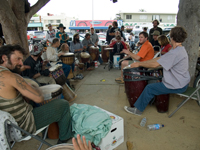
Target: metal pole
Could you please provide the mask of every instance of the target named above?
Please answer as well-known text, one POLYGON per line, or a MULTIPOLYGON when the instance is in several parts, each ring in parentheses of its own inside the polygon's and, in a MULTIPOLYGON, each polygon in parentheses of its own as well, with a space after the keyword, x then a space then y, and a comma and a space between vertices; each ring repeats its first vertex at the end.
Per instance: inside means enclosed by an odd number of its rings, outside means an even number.
POLYGON ((92 1, 92 25, 94 28, 94 4, 93 0, 92 1))

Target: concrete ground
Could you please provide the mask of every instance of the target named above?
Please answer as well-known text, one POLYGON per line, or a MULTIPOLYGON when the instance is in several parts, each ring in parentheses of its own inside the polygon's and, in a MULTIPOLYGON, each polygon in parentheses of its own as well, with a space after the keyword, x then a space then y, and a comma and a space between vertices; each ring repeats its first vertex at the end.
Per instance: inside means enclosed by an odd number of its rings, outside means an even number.
MULTIPOLYGON (((74 103, 80 104, 84 104, 95 105, 100 107, 117 115, 122 117, 124 120, 124 136, 125 138, 123 143, 114 150, 127 150, 126 143, 129 140, 133 145, 133 150, 200 150, 200 144, 199 140, 200 134, 200 108, 197 103, 197 102, 193 100, 189 100, 175 115, 168 119, 168 116, 184 98, 174 94, 170 95, 170 100, 169 111, 166 113, 158 113, 155 106, 147 106, 147 107, 141 116, 136 116, 125 112, 124 107, 125 105, 129 105, 123 84, 118 84, 113 80, 120 75, 120 71, 116 69, 113 69, 109 72, 108 69, 103 69, 102 64, 99 68, 92 71, 85 71, 84 74, 85 76, 83 80, 74 81, 74 83, 78 96, 74 102, 69 104, 71 105, 74 103), (165 127, 155 131, 148 131, 146 127, 141 127, 139 124, 143 117, 147 117, 147 125, 152 124, 158 123, 166 125, 165 127), (105 82, 100 81, 104 78, 105 82)), ((33 139, 29 141, 21 142, 16 144, 12 150, 35 150, 38 148, 39 142, 33 139)), ((57 140, 50 140, 46 140, 52 144, 56 144, 57 140)), ((46 150, 47 146, 43 144, 42 150, 46 150)))

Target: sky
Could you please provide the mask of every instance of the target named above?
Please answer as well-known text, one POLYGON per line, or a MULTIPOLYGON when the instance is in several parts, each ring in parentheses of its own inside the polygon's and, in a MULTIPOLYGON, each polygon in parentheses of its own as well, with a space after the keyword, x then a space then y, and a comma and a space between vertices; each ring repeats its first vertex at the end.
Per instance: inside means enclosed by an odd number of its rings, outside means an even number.
MULTIPOLYGON (((50 2, 45 5, 37 14, 44 16, 46 16, 48 12, 49 13, 56 15, 57 14, 58 15, 62 13, 64 13, 69 17, 74 17, 75 19, 84 20, 92 20, 92 1, 93 1, 93 16, 94 20, 107 20, 114 19, 117 13, 122 12, 139 12, 139 9, 143 9, 147 12, 168 13, 176 13, 178 12, 178 8, 179 0, 118 0, 117 4, 109 0, 50 0, 50 2)), ((30 2, 31 6, 35 4, 38 0, 27 0, 30 2)))

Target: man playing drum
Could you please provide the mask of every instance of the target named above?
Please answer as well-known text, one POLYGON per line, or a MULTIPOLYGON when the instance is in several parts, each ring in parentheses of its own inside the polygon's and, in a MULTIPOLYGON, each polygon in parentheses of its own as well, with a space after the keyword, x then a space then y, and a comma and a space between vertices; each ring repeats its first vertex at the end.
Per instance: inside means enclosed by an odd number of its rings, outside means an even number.
MULTIPOLYGON (((58 38, 54 38, 56 39, 53 39, 52 44, 51 46, 47 48, 46 53, 47 56, 47 60, 50 61, 51 64, 53 65, 58 64, 56 63, 62 64, 62 68, 64 72, 66 77, 68 76, 71 68, 70 66, 61 62, 58 62, 58 60, 60 56, 65 54, 64 52, 60 52, 60 53, 57 52, 57 48, 60 46, 60 42, 58 38)), ((69 48, 69 47, 67 44, 68 48, 69 48)))
POLYGON ((27 70, 23 71, 22 75, 27 77, 35 79, 38 82, 44 84, 56 84, 55 80, 51 77, 49 76, 50 74, 49 70, 45 68, 47 61, 43 61, 41 57, 42 54, 44 49, 43 45, 41 44, 35 43, 32 50, 30 53, 31 55, 24 61, 24 65, 30 66, 30 69, 25 69, 27 70))
POLYGON ((112 52, 110 52, 110 65, 112 68, 113 60, 113 55, 117 54, 120 55, 120 59, 122 59, 124 56, 124 54, 120 54, 120 53, 123 49, 127 49, 127 47, 125 43, 126 42, 121 41, 121 36, 119 35, 116 36, 116 41, 112 42, 109 46, 109 47, 113 47, 114 48, 112 52))
POLYGON ((19 75, 13 72, 20 72, 23 67, 23 56, 27 54, 24 49, 18 45, 7 45, 0 48, 0 84, 0 110, 5 111, 11 114, 15 119, 18 124, 18 126, 28 132, 33 133, 37 130, 50 124, 54 122, 58 122, 59 130, 59 139, 58 143, 66 142, 66 140, 72 137, 72 124, 71 120, 69 104, 66 100, 60 99, 53 100, 43 106, 34 108, 24 100, 23 96, 28 98, 37 103, 40 103, 44 101, 43 95, 40 90, 30 85, 19 75))
POLYGON ((186 51, 182 44, 185 40, 187 38, 187 34, 184 28, 179 26, 172 28, 170 32, 170 38, 172 46, 172 49, 167 53, 166 54, 151 60, 140 62, 136 62, 131 64, 131 68, 142 67, 151 68, 155 68, 161 66, 163 67, 163 75, 162 82, 155 83, 149 84, 146 86, 142 93, 137 100, 134 105, 134 107, 129 107, 125 106, 124 109, 129 113, 137 115, 141 115, 146 107, 155 95, 160 95, 174 93, 181 93, 185 92, 187 88, 190 81, 190 75, 188 69, 189 65, 187 52, 186 51))
POLYGON ((136 61, 140 61, 140 62, 152 59, 154 56, 154 50, 151 44, 148 40, 148 33, 144 32, 141 32, 139 35, 139 40, 141 45, 142 43, 142 46, 139 52, 136 54, 133 53, 128 50, 125 49, 120 53, 124 53, 128 55, 133 59, 132 61, 124 60, 121 65, 121 75, 120 77, 115 79, 116 82, 124 84, 122 83, 124 83, 123 78, 123 68, 129 65, 130 64, 132 64, 136 59, 136 61))
MULTIPOLYGON (((92 41, 90 37, 91 36, 90 33, 86 33, 84 40, 82 41, 83 49, 87 52, 89 53, 89 50, 90 46, 94 46, 95 45, 92 41)), ((87 70, 92 70, 94 69, 90 67, 90 63, 92 60, 91 56, 90 59, 90 60, 87 64, 87 70)))

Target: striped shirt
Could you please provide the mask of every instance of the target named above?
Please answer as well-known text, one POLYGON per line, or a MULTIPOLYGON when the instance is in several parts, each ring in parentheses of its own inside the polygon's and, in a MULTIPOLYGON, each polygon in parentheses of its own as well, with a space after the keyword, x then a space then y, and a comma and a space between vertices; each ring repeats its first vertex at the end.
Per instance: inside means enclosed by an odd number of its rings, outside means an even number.
MULTIPOLYGON (((0 96, 0 110, 5 111, 11 114, 15 119, 18 124, 18 126, 28 132, 33 133, 36 131, 36 128, 33 113, 32 114, 33 107, 24 100, 21 94, 22 93, 18 93, 17 97, 13 99, 7 99, 0 96)), ((5 68, 1 70, 0 71, 1 72, 7 70, 9 70, 8 69, 1 66, 0 68, 5 68)))

